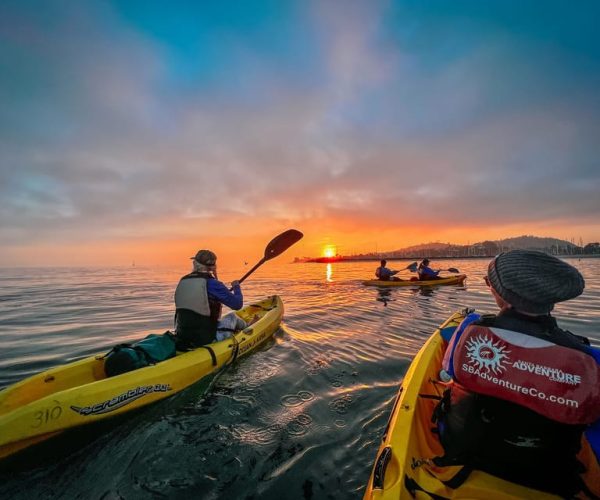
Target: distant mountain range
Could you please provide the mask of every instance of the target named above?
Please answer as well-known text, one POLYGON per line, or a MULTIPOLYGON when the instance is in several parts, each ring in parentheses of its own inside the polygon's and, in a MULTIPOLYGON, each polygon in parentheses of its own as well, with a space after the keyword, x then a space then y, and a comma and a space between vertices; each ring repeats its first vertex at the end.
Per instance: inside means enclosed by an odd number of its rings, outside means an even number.
POLYGON ((498 240, 488 240, 466 245, 459 245, 448 243, 427 243, 403 248, 389 252, 385 252, 385 256, 392 258, 410 257, 453 257, 494 256, 501 252, 516 249, 523 249, 536 250, 555 255, 576 255, 600 253, 600 244, 592 243, 585 246, 579 246, 572 242, 556 238, 526 235, 498 240))
MULTIPOLYGON (((498 240, 488 240, 466 245, 460 245, 436 242, 411 246, 380 254, 383 257, 394 258, 440 257, 463 257, 494 256, 501 252, 516 249, 523 249, 536 250, 555 255, 569 255, 600 254, 600 243, 591 243, 584 246, 577 245, 572 242, 556 238, 526 235, 498 240)), ((375 258, 375 253, 370 255, 375 258)))
POLYGON ((526 235, 524 236, 515 237, 495 241, 500 246, 510 248, 532 249, 539 248, 549 248, 553 246, 558 247, 571 248, 575 248, 579 247, 575 243, 555 238, 545 237, 539 237, 526 235))
POLYGON ((538 250, 549 254, 566 256, 571 255, 600 255, 600 242, 590 243, 583 246, 568 241, 555 238, 525 235, 516 237, 498 240, 488 240, 467 245, 460 245, 448 243, 433 242, 411 246, 391 251, 366 253, 346 256, 338 255, 334 257, 302 258, 296 257, 293 262, 310 262, 325 263, 341 261, 370 260, 401 258, 417 259, 427 257, 431 258, 492 257, 502 252, 517 249, 538 250))
POLYGON ((448 243, 433 242, 415 245, 392 251, 392 253, 399 252, 410 252, 428 250, 445 250, 449 248, 476 247, 490 247, 494 246, 500 249, 506 250, 513 249, 536 249, 540 250, 553 248, 570 249, 574 249, 579 247, 571 242, 555 238, 545 237, 539 237, 528 235, 516 237, 498 240, 488 240, 467 245, 459 245, 448 243))
MULTIPOLYGON (((516 237, 498 240, 488 240, 467 245, 460 245, 448 243, 433 242, 411 246, 391 251, 369 253, 331 258, 326 262, 356 260, 373 260, 383 258, 408 258, 413 259, 426 257, 435 258, 480 257, 492 257, 504 251, 516 249, 525 249, 536 250, 555 255, 586 255, 595 254, 600 255, 600 243, 590 243, 584 246, 577 245, 572 242, 555 238, 525 235, 516 237)), ((327 258, 296 258, 294 262, 325 262, 327 258)))

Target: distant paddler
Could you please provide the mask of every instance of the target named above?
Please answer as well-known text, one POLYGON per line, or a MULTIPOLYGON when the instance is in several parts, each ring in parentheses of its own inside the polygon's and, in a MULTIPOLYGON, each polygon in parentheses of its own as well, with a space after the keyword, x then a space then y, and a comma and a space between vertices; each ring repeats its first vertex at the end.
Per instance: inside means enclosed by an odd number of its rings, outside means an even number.
POLYGON ((417 264, 414 262, 403 268, 399 270, 393 270, 386 267, 387 263, 387 260, 383 259, 380 262, 380 267, 377 268, 375 272, 376 277, 381 281, 405 281, 395 276, 399 272, 407 269, 415 273, 417 264))
POLYGON ((383 259, 380 262, 380 266, 375 270, 375 274, 378 279, 382 281, 397 281, 400 279, 394 276, 400 271, 390 269, 386 267, 387 263, 387 260, 383 259))
POLYGON ((423 281, 444 279, 444 277, 440 277, 439 274, 442 271, 446 271, 456 273, 460 271, 455 268, 442 269, 434 270, 429 266, 430 262, 429 258, 424 258, 418 267, 418 277, 419 281, 423 281))

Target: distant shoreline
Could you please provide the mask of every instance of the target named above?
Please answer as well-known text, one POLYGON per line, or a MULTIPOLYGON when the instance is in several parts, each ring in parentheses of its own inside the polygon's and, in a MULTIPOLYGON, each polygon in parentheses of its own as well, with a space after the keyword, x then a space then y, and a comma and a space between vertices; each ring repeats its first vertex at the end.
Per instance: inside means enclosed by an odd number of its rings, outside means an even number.
MULTIPOLYGON (((401 257, 391 257, 384 256, 380 257, 340 257, 330 262, 320 262, 315 258, 305 260, 301 259, 293 261, 293 263, 306 264, 321 264, 328 263, 351 262, 378 262, 383 259, 389 262, 394 261, 419 261, 423 259, 423 256, 401 257)), ((493 256, 437 256, 429 258, 431 261, 448 260, 463 260, 484 259, 489 260, 493 258, 493 256)), ((588 254, 576 255, 562 254, 553 256, 561 258, 586 259, 591 259, 600 258, 600 254, 588 254)))

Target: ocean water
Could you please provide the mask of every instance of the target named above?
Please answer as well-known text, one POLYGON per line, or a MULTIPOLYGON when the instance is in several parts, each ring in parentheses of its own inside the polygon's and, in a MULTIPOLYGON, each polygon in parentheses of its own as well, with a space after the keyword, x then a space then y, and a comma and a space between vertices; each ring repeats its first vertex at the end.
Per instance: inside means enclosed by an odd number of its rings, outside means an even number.
MULTIPOLYGON (((439 261, 440 266, 456 267, 469 276, 465 285, 428 288, 411 287, 385 290, 362 286, 361 279, 371 278, 377 263, 289 264, 283 256, 264 265, 242 285, 246 302, 276 293, 285 301, 285 319, 274 340, 212 379, 205 380, 174 397, 82 437, 75 448, 66 451, 59 446, 44 460, 18 471, 0 470, 0 498, 123 499, 150 498, 273 498, 361 498, 397 389, 413 357, 434 329, 453 312, 467 306, 486 313, 497 309, 483 279, 488 259, 439 261)), ((172 296, 178 280, 188 269, 128 268, 0 269, 0 389, 50 367, 109 350, 112 345, 171 329, 173 314, 172 296)), ((554 313, 562 327, 589 337, 595 345, 600 345, 600 259, 568 259, 587 279, 583 296, 557 306, 554 313)), ((240 277, 245 268, 222 270, 220 278, 227 282, 240 277)), ((409 262, 390 262, 391 267, 405 267, 409 262)))

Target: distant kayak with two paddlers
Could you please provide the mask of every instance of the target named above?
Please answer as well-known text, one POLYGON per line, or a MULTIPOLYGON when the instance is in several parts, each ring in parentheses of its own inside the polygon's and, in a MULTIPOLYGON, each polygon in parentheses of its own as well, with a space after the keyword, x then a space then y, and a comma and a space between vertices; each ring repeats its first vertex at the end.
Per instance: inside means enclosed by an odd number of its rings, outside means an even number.
MULTIPOLYGON (((366 286, 389 287, 422 286, 433 286, 462 284, 468 276, 461 274, 459 270, 453 267, 436 271, 432 271, 427 266, 428 273, 423 272, 423 268, 417 266, 417 262, 413 262, 398 270, 390 269, 386 267, 387 263, 387 259, 381 259, 381 266, 376 269, 375 274, 378 279, 366 280, 361 283, 366 286), (418 272, 420 276, 407 279, 401 279, 394 275, 406 270, 413 272, 418 272), (439 277, 438 275, 440 271, 446 271, 454 274, 453 276, 439 277)), ((430 263, 427 258, 422 262, 430 263)))
POLYGON ((466 279, 468 275, 462 274, 431 280, 418 280, 418 278, 414 278, 405 280, 401 279, 389 280, 366 280, 361 283, 366 286, 387 287, 425 286, 453 285, 462 284, 466 279))

